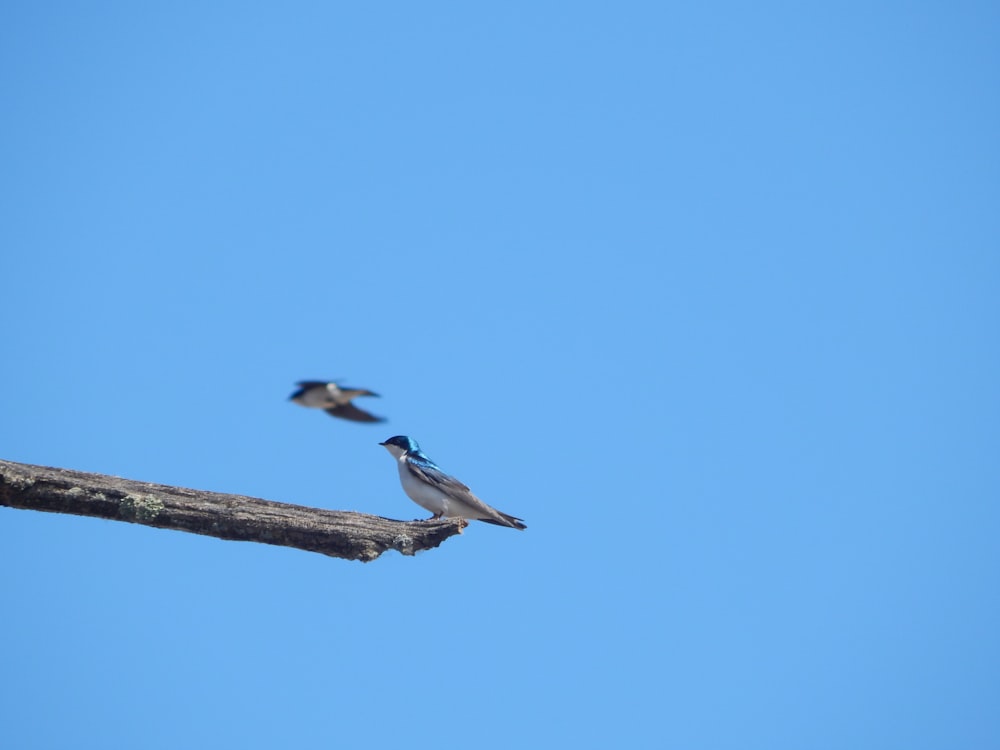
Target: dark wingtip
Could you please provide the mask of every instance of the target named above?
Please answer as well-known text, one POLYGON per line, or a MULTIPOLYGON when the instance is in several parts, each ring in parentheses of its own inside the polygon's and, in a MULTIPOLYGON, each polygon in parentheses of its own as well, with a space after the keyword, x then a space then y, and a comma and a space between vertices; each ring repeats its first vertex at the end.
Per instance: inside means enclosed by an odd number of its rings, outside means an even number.
POLYGON ((519 530, 524 530, 528 527, 521 519, 504 514, 501 515, 506 523, 500 521, 495 519, 490 519, 486 518, 478 519, 484 522, 503 527, 512 528, 519 530))
POLYGON ((507 514, 501 513, 504 519, 510 523, 513 528, 520 530, 525 530, 527 527, 523 520, 521 519, 507 514))

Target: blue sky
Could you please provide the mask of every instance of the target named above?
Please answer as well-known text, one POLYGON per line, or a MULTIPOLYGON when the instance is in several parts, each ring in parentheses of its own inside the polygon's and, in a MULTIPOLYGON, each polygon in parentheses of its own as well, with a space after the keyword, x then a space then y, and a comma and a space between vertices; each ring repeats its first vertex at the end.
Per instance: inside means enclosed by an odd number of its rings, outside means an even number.
POLYGON ((0 245, 3 256, 0 458, 406 519, 424 515, 403 493, 381 439, 407 433, 490 504, 527 520, 525 533, 480 524, 415 559, 390 553, 367 566, 300 552, 67 516, 0 509, 0 742, 14 748, 286 746, 809 748, 982 748, 1000 745, 1000 529, 998 300, 1000 165, 998 10, 986 3, 706 4, 460 3, 7 3, 0 10, 0 245), (383 394, 365 405, 391 419, 385 426, 350 425, 288 403, 296 379, 336 378, 383 394))

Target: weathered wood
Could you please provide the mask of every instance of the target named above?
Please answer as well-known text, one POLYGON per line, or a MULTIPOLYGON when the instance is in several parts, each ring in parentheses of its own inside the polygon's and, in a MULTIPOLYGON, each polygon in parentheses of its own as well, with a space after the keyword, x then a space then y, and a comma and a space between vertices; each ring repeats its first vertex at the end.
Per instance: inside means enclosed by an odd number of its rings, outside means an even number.
POLYGON ((206 535, 228 540, 247 541, 286 546, 352 560, 371 561, 387 550, 394 549, 405 555, 436 547, 448 537, 461 532, 468 522, 457 518, 434 521, 400 521, 354 512, 328 510, 269 501, 245 496, 225 494, 142 482, 105 475, 24 464, 0 460, 0 506, 90 516, 206 535))

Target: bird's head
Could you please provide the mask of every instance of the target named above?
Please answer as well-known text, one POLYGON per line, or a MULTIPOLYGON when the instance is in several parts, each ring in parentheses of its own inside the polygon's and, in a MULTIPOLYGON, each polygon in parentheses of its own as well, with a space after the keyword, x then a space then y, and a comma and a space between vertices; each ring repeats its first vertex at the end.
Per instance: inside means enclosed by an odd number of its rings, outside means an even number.
POLYGON ((418 453, 420 449, 416 441, 407 436, 394 436, 378 444, 386 448, 394 457, 398 458, 403 455, 410 453, 418 453))

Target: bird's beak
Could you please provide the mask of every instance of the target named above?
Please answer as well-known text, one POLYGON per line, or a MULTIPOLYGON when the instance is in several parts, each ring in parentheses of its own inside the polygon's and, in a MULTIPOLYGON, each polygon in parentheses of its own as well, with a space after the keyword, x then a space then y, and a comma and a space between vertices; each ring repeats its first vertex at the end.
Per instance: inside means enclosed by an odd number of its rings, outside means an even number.
POLYGON ((377 443, 381 446, 385 446, 387 444, 384 441, 379 443, 377 443))

